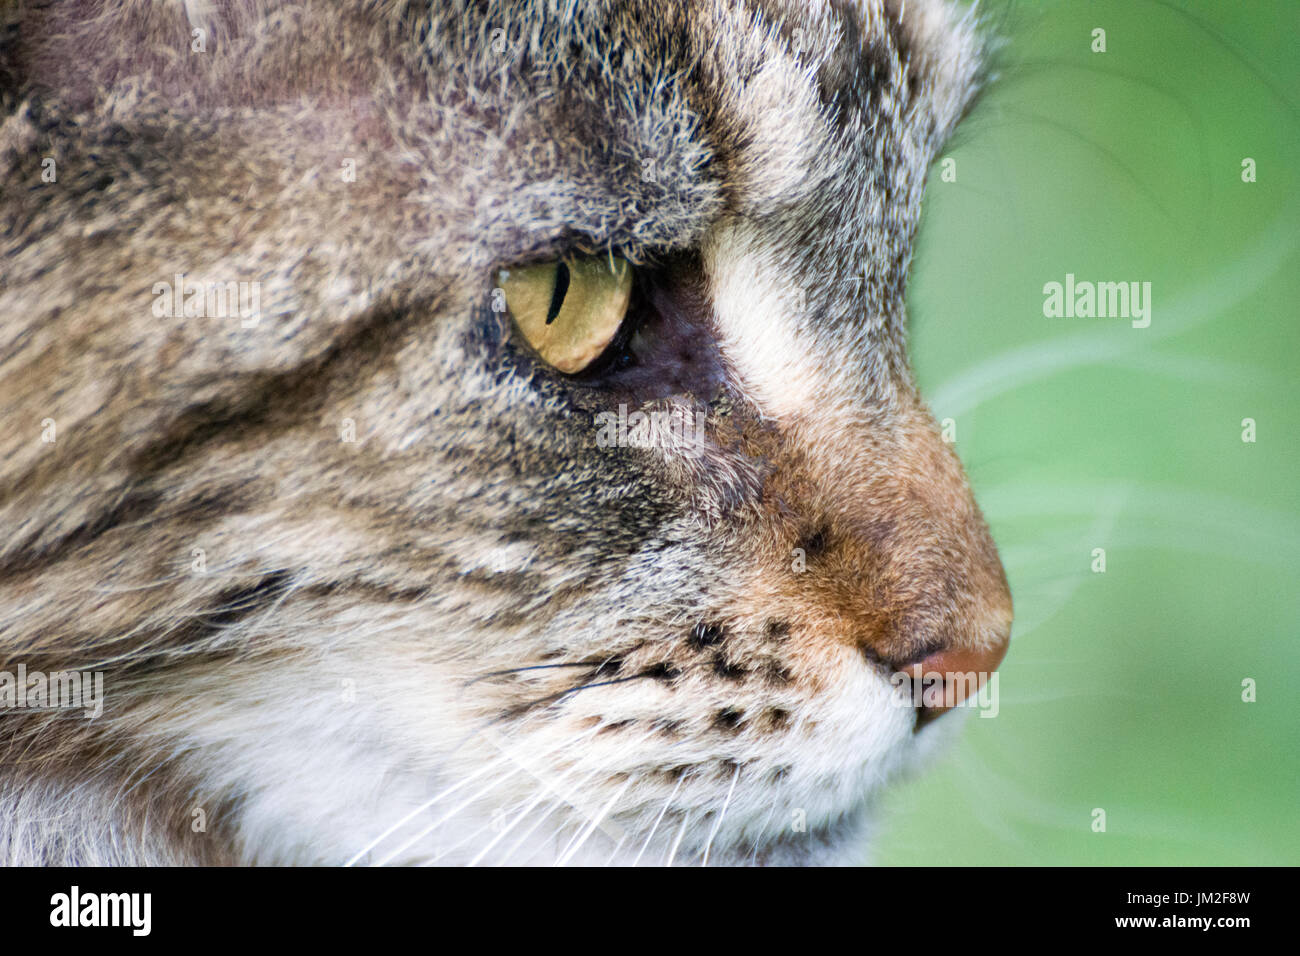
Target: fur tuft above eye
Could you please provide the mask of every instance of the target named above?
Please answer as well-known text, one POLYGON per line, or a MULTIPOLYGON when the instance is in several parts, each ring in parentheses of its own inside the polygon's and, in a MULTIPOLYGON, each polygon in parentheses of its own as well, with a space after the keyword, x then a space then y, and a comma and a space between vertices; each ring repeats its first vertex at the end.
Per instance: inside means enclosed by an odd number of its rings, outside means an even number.
POLYGON ((626 260, 617 257, 564 260, 500 270, 497 281, 505 294, 506 304, 520 333, 544 361, 560 372, 574 374, 583 371, 605 352, 618 333, 629 307, 633 283, 633 269, 626 260))

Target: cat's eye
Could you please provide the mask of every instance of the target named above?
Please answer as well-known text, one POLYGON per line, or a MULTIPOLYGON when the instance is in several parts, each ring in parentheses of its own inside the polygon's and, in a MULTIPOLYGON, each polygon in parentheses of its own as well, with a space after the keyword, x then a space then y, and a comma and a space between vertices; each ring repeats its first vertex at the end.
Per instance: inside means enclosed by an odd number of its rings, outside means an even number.
POLYGON ((547 263, 499 270, 497 283, 504 293, 506 305, 520 333, 546 363, 564 374, 576 374, 587 368, 607 350, 619 332, 629 307, 633 284, 633 269, 627 261, 618 257, 590 257, 559 260, 547 263))

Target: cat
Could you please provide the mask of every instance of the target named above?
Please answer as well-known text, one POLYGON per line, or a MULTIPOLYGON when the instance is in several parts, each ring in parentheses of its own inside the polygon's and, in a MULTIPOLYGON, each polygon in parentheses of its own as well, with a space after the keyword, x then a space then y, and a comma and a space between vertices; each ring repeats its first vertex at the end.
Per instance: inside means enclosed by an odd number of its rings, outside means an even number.
POLYGON ((19 3, 0 13, 0 219, 0 672, 47 675, 43 699, 12 677, 0 724, 0 859, 11 864, 847 864, 865 858, 880 790, 956 732, 958 718, 933 719, 970 692, 916 702, 911 680, 993 672, 1007 648, 1013 606, 997 552, 958 462, 919 396, 906 353, 905 285, 927 169, 985 84, 982 31, 971 12, 937 0, 697 0, 458 0, 19 3), (100 716, 67 706, 53 690, 69 674, 103 679, 100 716))

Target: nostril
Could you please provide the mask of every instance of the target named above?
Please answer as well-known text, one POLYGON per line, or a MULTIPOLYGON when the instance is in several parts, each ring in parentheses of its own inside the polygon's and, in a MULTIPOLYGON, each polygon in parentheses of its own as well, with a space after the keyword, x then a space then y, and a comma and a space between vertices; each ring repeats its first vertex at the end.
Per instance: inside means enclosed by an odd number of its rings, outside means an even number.
POLYGON ((983 688, 1006 654, 1009 641, 1002 639, 986 647, 978 648, 949 648, 929 655, 916 663, 899 670, 910 679, 914 694, 921 704, 917 722, 918 728, 950 709, 964 702, 983 688))

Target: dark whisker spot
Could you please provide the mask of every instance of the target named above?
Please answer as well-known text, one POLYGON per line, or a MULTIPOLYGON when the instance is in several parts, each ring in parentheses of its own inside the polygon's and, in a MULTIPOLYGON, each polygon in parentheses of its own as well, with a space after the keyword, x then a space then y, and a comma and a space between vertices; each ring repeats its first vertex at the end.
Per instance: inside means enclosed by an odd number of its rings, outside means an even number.
POLYGON ((668 662, 660 662, 642 671, 639 676, 646 677, 661 681, 670 683, 680 676, 680 669, 668 662))
POLYGON ((690 642, 693 646, 700 648, 714 646, 722 642, 726 636, 726 630, 722 625, 714 623, 708 623, 701 621, 695 625, 691 633, 690 642))
POLYGON ((619 672, 622 668, 624 663, 622 658, 615 656, 602 661, 595 669, 592 675, 593 678, 611 676, 619 672))
POLYGON ((763 719, 768 729, 774 730, 783 729, 789 725, 791 716, 788 710, 777 707, 771 707, 764 711, 763 715, 763 719))
POLYGON ((743 679, 748 673, 746 669, 727 660, 723 654, 717 654, 712 661, 714 673, 725 679, 737 681, 743 679))
POLYGON ((764 632, 767 637, 771 639, 777 640, 786 638, 789 634, 790 630, 790 625, 787 621, 776 619, 768 619, 765 623, 764 628, 764 632))
POLYGON ((656 721, 651 725, 654 730, 671 737, 678 737, 682 734, 683 721, 671 719, 661 719, 656 721))
POLYGON ((729 707, 720 711, 715 715, 713 723, 715 727, 732 730, 736 729, 739 725, 743 716, 743 711, 736 708, 729 707))
POLYGON ((764 676, 768 679, 771 684, 782 687, 790 685, 793 681, 793 676, 786 666, 775 660, 770 660, 764 667, 763 672, 764 676))

